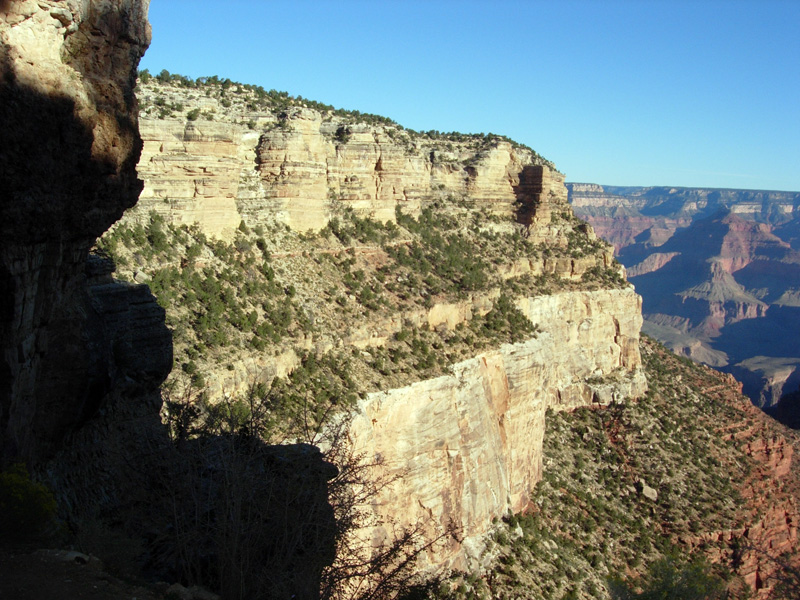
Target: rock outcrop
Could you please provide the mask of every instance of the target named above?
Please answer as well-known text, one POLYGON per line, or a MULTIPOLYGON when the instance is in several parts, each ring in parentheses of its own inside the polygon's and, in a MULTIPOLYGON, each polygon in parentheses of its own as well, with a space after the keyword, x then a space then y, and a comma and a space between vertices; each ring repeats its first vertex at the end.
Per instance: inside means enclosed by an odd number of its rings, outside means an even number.
POLYGON ((431 564, 473 569, 478 567, 485 538, 497 516, 526 509, 532 488, 542 477, 542 447, 546 409, 563 410, 585 405, 602 405, 642 395, 646 388, 639 352, 640 298, 629 289, 591 292, 571 292, 521 300, 520 309, 542 329, 534 339, 504 346, 453 366, 450 374, 401 388, 375 393, 362 402, 349 430, 356 450, 375 461, 380 479, 394 482, 384 488, 374 507, 385 526, 372 531, 371 539, 377 543, 391 536, 391 527, 411 527, 423 522, 427 539, 445 538, 450 527, 456 529, 463 541, 452 539, 431 549, 427 557, 431 564))
POLYGON ((95 415, 111 393, 134 386, 143 395, 158 396, 158 386, 170 370, 171 348, 162 313, 148 293, 122 286, 91 291, 86 273, 88 253, 96 238, 135 203, 141 187, 135 169, 140 147, 134 89, 136 65, 150 41, 147 0, 72 2, 3 2, 0 100, 0 219, 4 243, 0 253, 0 279, 4 291, 0 330, 3 349, 0 361, 0 432, 4 460, 23 459, 33 463, 52 456, 62 438, 95 415), (154 352, 145 357, 131 348, 142 337, 154 352))
POLYGON ((139 125, 143 141, 143 150, 138 169, 145 183, 137 211, 152 210, 168 215, 176 223, 199 223, 208 234, 218 237, 229 237, 242 220, 237 209, 240 174, 245 167, 246 161, 251 162, 255 159, 255 147, 258 142, 258 135, 228 123, 159 121, 142 119, 139 125))
MULTIPOLYGON (((228 240, 242 220, 250 227, 281 222, 298 231, 319 230, 346 207, 382 222, 394 221, 396 208, 415 216, 419 211, 422 199, 442 191, 470 201, 494 214, 509 216, 518 213, 521 221, 530 224, 538 204, 546 207, 567 202, 563 176, 529 149, 504 141, 479 143, 474 140, 446 142, 410 135, 395 125, 354 123, 314 109, 295 107, 276 114, 244 108, 233 117, 214 116, 222 121, 142 118, 144 148, 138 170, 146 183, 134 219, 155 211, 175 223, 197 223, 204 232, 228 240)), ((151 100, 168 96, 183 105, 187 94, 176 88, 140 84, 140 94, 151 100)), ((550 211, 539 210, 536 223, 549 223, 550 211)))

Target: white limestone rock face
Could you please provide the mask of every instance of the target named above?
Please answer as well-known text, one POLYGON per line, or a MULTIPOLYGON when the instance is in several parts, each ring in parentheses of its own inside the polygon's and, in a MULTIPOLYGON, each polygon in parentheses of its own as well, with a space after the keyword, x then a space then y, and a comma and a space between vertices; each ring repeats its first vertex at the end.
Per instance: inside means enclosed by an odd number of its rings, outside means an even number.
POLYGON ((542 477, 542 448, 546 408, 561 410, 594 404, 606 404, 643 394, 646 388, 638 347, 641 312, 640 299, 631 289, 565 293, 521 300, 520 309, 542 329, 536 338, 517 344, 510 344, 455 365, 449 375, 370 395, 361 405, 349 431, 356 450, 382 464, 376 468, 379 475, 396 479, 373 505, 378 517, 387 524, 369 533, 375 544, 390 536, 393 527, 422 525, 429 540, 445 533, 449 525, 455 526, 463 538, 463 544, 447 538, 427 554, 429 567, 475 568, 483 547, 482 541, 496 516, 525 509, 529 502, 531 489, 542 477))
POLYGON ((207 234, 222 239, 230 239, 242 219, 236 207, 242 163, 242 154, 254 148, 253 136, 247 137, 241 127, 226 123, 142 120, 140 129, 143 141, 143 150, 137 171, 145 183, 141 196, 143 202, 140 212, 154 211, 176 224, 200 223, 207 234))
MULTIPOLYGON (((534 224, 550 223, 550 206, 554 202, 567 209, 563 176, 545 166, 535 166, 540 159, 527 150, 501 140, 481 147, 474 142, 452 142, 409 137, 393 126, 340 123, 314 109, 294 107, 279 117, 242 114, 250 126, 231 118, 218 121, 142 118, 141 125, 144 148, 138 168, 145 185, 139 204, 128 218, 142 219, 153 209, 173 223, 197 223, 205 233, 229 240, 242 219, 250 227, 280 223, 299 231, 318 230, 345 207, 383 222, 394 220, 397 206, 408 214, 417 215, 425 199, 450 196, 467 197, 475 206, 510 218, 522 210, 526 224, 531 224, 538 203, 549 207, 534 224), (346 126, 346 136, 336 133, 346 126)), ((185 91, 171 90, 170 100, 199 108, 206 98, 190 99, 185 91)), ((159 87, 157 93, 146 88, 139 93, 151 100, 153 94, 168 94, 159 87)))

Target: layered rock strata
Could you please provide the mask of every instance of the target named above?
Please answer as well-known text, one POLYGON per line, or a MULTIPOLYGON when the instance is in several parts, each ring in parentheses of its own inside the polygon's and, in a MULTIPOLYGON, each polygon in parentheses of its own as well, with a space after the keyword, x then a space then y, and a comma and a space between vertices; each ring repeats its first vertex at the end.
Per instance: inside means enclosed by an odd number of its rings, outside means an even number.
MULTIPOLYGON (((241 113, 240 119, 249 122, 171 119, 143 120, 144 151, 138 167, 146 185, 138 208, 126 218, 143 220, 153 210, 172 223, 195 223, 207 234, 228 239, 242 220, 246 230, 282 223, 297 231, 318 230, 346 208, 381 221, 394 221, 396 209, 415 216, 426 204, 439 199, 437 210, 447 210, 447 202, 463 202, 489 224, 496 217, 521 224, 529 240, 542 245, 542 254, 497 265, 501 278, 552 276, 578 286, 588 269, 617 269, 610 249, 598 243, 590 226, 576 222, 568 204, 564 177, 528 151, 501 140, 482 145, 409 137, 392 125, 345 124, 309 108, 292 108, 279 115, 241 113), (567 249, 572 242, 575 252, 550 253, 546 248, 567 249)), ((393 527, 414 527, 424 522, 426 540, 436 539, 455 526, 465 543, 445 537, 427 553, 428 566, 474 567, 493 519, 507 512, 523 510, 541 471, 545 411, 609 402, 640 395, 645 388, 638 348, 641 300, 630 288, 518 298, 518 308, 542 330, 534 339, 479 354, 450 368, 452 374, 370 394, 349 429, 355 450, 382 465, 374 478, 396 480, 374 504, 377 519, 387 524, 366 534, 376 546, 393 537, 393 527)), ((452 331, 491 309, 500 289, 492 289, 455 302, 439 298, 431 305, 378 316, 293 341, 294 347, 321 353, 340 346, 363 350, 387 345, 404 327, 452 331)), ((233 397, 254 381, 266 383, 298 366, 299 358, 290 347, 274 355, 254 354, 239 358, 205 376, 209 397, 233 397)), ((353 248, 347 250, 367 273, 383 260, 382 248, 353 248)), ((287 272, 298 268, 299 253, 277 253, 271 254, 277 268, 287 272)), ((185 93, 166 97, 174 103, 185 103, 185 93)), ((304 295, 305 282, 297 281, 298 295, 304 295)), ((158 93, 174 93, 166 85, 158 93)))
MULTIPOLYGON (((138 169, 146 183, 137 210, 130 218, 141 218, 153 210, 175 223, 197 223, 204 232, 227 240, 241 221, 251 227, 279 222, 299 231, 318 230, 345 207, 380 221, 394 221, 396 208, 416 216, 423 200, 437 194, 451 194, 497 215, 511 216, 519 213, 522 223, 549 224, 551 207, 567 204, 563 178, 529 150, 502 140, 482 145, 410 137, 392 125, 345 124, 309 108, 293 108, 279 115, 242 113, 253 128, 237 122, 175 119, 142 119, 143 152, 138 169), (548 209, 533 216, 540 204, 548 209)), ((145 86, 143 94, 158 93, 145 86)))
POLYGON ((792 334, 800 316, 797 285, 800 263, 794 232, 800 219, 800 193, 750 190, 671 188, 624 188, 586 184, 569 184, 571 202, 577 215, 588 220, 600 235, 616 246, 620 260, 627 268, 630 279, 644 299, 645 332, 659 339, 675 351, 733 374, 744 383, 744 391, 756 405, 771 410, 784 393, 796 391, 800 365, 800 352, 792 334))
POLYGON ((625 187, 580 183, 568 183, 570 202, 578 215, 592 223, 599 235, 614 245, 617 251, 638 242, 654 246, 662 245, 677 231, 688 226, 695 220, 708 217, 721 210, 728 210, 745 219, 758 222, 779 225, 796 218, 800 212, 800 193, 756 190, 650 187, 625 187))
POLYGON ((534 338, 518 344, 508 344, 453 366, 449 375, 370 395, 361 405, 349 431, 356 450, 375 460, 379 477, 394 482, 384 488, 374 507, 385 526, 374 529, 370 535, 375 544, 391 536, 393 526, 410 528, 423 523, 427 539, 443 539, 426 555, 430 564, 475 569, 483 548, 483 539, 497 516, 526 509, 531 489, 541 477, 545 412, 549 408, 556 410, 617 401, 641 395, 646 387, 638 346, 640 324, 640 299, 631 289, 590 292, 570 292, 519 301, 519 307, 542 331, 534 338), (452 527, 464 541, 446 537, 452 527))

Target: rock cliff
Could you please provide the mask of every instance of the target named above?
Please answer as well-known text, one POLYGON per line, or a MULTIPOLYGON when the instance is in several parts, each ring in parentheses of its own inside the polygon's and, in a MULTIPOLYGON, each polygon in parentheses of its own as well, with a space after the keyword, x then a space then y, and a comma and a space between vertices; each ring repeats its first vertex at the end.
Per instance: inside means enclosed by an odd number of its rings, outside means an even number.
POLYGON ((173 281, 166 306, 183 332, 177 342, 179 360, 194 379, 199 370, 208 400, 229 403, 256 384, 270 388, 269 404, 278 407, 287 396, 326 397, 343 382, 343 393, 361 396, 349 431, 354 451, 379 465, 375 479, 397 480, 370 503, 376 519, 385 524, 361 533, 377 548, 399 531, 424 524, 426 539, 436 539, 455 527, 465 541, 439 544, 427 551, 428 567, 475 567, 493 520, 509 511, 523 510, 540 475, 545 411, 606 404, 642 395, 646 388, 639 355, 640 299, 626 284, 609 248, 571 214, 563 176, 533 151, 506 140, 474 136, 446 137, 409 132, 387 121, 368 122, 330 110, 298 106, 256 110, 256 95, 207 85, 194 89, 152 80, 139 86, 150 118, 142 119, 144 149, 138 169, 145 182, 141 202, 121 223, 111 243, 126 264, 120 271, 133 279, 173 281), (241 314, 253 316, 250 325, 218 326, 231 350, 220 348, 197 329, 204 316, 187 298, 197 298, 198 288, 178 289, 198 273, 232 271, 220 284, 236 286, 241 314), (507 295, 536 332, 505 344, 488 334, 484 323, 507 295), (134 248, 137 226, 144 235, 154 227, 175 232, 171 248, 149 258, 146 245, 134 248), (256 282, 261 275, 247 265, 265 259, 277 295, 266 302, 257 292, 251 299, 238 282, 256 282), (291 305, 298 325, 277 336, 281 323, 266 310, 277 302, 291 305), (270 346, 264 349, 252 331, 271 331, 270 346), (165 114, 165 106, 181 107, 186 115, 165 114), (202 234, 222 239, 223 247, 204 240, 202 234))
POLYGON ((135 203, 141 188, 135 169, 140 149, 134 93, 135 68, 150 39, 146 0, 89 2, 4 2, 0 29, 2 84, 0 91, 0 162, 3 174, 0 183, 0 218, 4 242, 0 255, 0 277, 4 289, 0 328, 3 350, 0 366, 0 430, 4 460, 23 459, 33 463, 52 456, 63 437, 94 416, 109 396, 134 388, 152 402, 171 365, 170 336, 163 323, 163 313, 146 291, 108 283, 96 288, 87 273, 87 257, 94 240, 135 203), (153 351, 145 357, 132 348, 141 340, 153 351))
MULTIPOLYGON (((500 216, 520 213, 520 220, 531 221, 534 205, 566 200, 563 176, 529 149, 507 141, 466 140, 445 142, 409 132, 392 123, 358 123, 330 112, 295 106, 268 112, 253 105, 249 98, 217 91, 204 98, 176 87, 153 83, 140 85, 139 93, 152 108, 169 104, 208 107, 201 117, 191 121, 177 115, 157 120, 152 109, 140 120, 144 148, 138 171, 146 183, 136 212, 142 217, 154 210, 174 223, 197 223, 204 232, 228 239, 242 220, 250 227, 280 223, 300 231, 322 229, 340 208, 352 207, 357 213, 383 222, 394 219, 397 206, 413 216, 419 213, 421 201, 442 188, 459 197, 469 197, 474 204, 500 216)), ((549 222, 550 212, 538 211, 538 219, 549 222)))
POLYGON ((733 377, 678 357, 646 336, 641 341, 641 353, 650 390, 643 398, 598 410, 592 407, 548 415, 544 444, 544 478, 533 491, 529 509, 497 525, 487 554, 493 564, 482 578, 463 577, 455 583, 468 589, 459 598, 478 592, 492 598, 612 598, 607 582, 610 576, 628 580, 629 588, 646 586, 651 566, 666 556, 706 557, 705 573, 724 580, 729 591, 746 598, 795 598, 797 588, 778 590, 780 580, 791 578, 797 566, 798 474, 793 463, 799 436, 774 421, 743 397, 733 377))
MULTIPOLYGON (((371 525, 358 532, 366 560, 401 531, 415 530, 438 542, 423 552, 421 568, 475 568, 491 563, 493 520, 510 511, 530 511, 548 519, 539 490, 565 478, 565 473, 542 473, 546 420, 561 429, 568 412, 603 423, 596 435, 576 421, 575 436, 587 447, 574 466, 576 508, 564 526, 570 540, 589 536, 615 566, 658 555, 666 544, 693 544, 674 535, 731 526, 736 501, 724 498, 731 479, 720 473, 717 451, 705 451, 714 418, 729 418, 715 403, 698 428, 693 417, 700 395, 686 392, 676 369, 661 370, 665 357, 653 359, 660 383, 675 393, 661 398, 659 389, 638 403, 615 402, 644 395, 645 385, 638 341, 642 307, 609 249, 568 207, 562 176, 533 151, 498 137, 411 132, 385 119, 350 113, 217 78, 196 82, 163 74, 140 82, 145 148, 138 168, 146 182, 142 201, 103 243, 118 258, 122 277, 151 283, 175 328, 178 375, 204 391, 189 402, 213 427, 260 426, 253 416, 268 420, 264 430, 275 437, 317 436, 333 411, 352 415, 349 432, 353 453, 372 464, 373 481, 388 483, 362 507, 372 515, 371 525), (627 518, 595 514, 592 519, 631 544, 620 556, 583 517, 598 507, 641 502, 642 521, 654 525, 645 552, 627 518), (720 504, 708 513, 694 501, 696 491, 720 504), (668 464, 652 449, 659 438, 671 447, 668 464), (604 476, 588 495, 582 483, 590 472, 604 476), (691 449, 682 449, 675 431, 691 432, 691 449), (663 418, 654 398, 681 413, 663 418)), ((673 249, 640 264, 638 273, 667 266, 679 255, 673 249)), ((602 584, 604 573, 593 572, 597 556, 586 556, 587 582, 602 584)), ((572 571, 554 579, 550 570, 543 578, 566 592, 572 571)), ((776 517, 766 527, 784 542, 789 529, 778 527, 776 517)), ((751 456, 789 452, 755 444, 751 456)), ((549 510, 557 511, 565 487, 558 485, 549 510)), ((540 555, 560 555, 557 544, 549 542, 540 555)), ((741 467, 728 449, 718 455, 741 467)))
POLYGON ((463 550, 454 542, 432 549, 427 558, 433 564, 445 564, 454 568, 478 568, 486 537, 498 515, 521 512, 528 507, 531 491, 542 476, 542 448, 546 409, 563 410, 582 406, 601 405, 642 395, 646 388, 639 355, 640 299, 630 290, 571 292, 521 300, 522 313, 543 327, 535 338, 515 344, 507 344, 452 366, 449 374, 401 388, 370 394, 360 405, 350 430, 356 450, 375 460, 381 477, 394 482, 383 489, 375 507, 385 527, 372 532, 372 540, 389 538, 391 526, 409 527, 423 522, 428 540, 445 535, 452 526, 463 536, 463 550))

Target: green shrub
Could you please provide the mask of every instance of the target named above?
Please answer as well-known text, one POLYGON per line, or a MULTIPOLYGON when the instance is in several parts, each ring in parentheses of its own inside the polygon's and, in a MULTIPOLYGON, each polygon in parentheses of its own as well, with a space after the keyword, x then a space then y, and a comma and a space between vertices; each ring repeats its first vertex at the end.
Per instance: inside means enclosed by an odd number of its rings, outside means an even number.
POLYGON ((610 594, 614 600, 657 600, 671 598, 686 600, 711 600, 724 598, 725 582, 713 573, 708 565, 702 559, 683 566, 673 559, 666 558, 653 563, 644 577, 646 583, 637 580, 633 585, 613 579, 609 582, 610 594), (642 591, 636 591, 633 586, 640 586, 642 591))
POLYGON ((337 130, 335 134, 336 140, 342 144, 346 144, 349 142, 351 135, 350 129, 346 126, 342 125, 337 130))
POLYGON ((36 537, 44 531, 53 521, 56 509, 56 503, 52 493, 45 485, 32 481, 24 464, 19 463, 10 467, 0 474, 0 537, 11 540, 19 541, 36 537))

